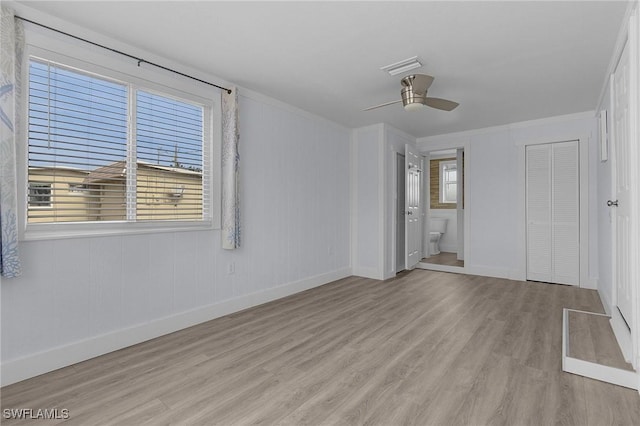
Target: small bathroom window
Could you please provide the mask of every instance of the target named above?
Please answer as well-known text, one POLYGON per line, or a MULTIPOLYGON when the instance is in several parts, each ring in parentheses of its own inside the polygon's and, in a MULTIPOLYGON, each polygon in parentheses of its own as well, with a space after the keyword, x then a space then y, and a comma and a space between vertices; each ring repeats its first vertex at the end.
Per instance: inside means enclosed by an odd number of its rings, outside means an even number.
POLYGON ((455 160, 450 161, 444 161, 440 162, 440 171, 439 175, 440 185, 440 203, 451 203, 455 204, 457 200, 457 165, 455 160))

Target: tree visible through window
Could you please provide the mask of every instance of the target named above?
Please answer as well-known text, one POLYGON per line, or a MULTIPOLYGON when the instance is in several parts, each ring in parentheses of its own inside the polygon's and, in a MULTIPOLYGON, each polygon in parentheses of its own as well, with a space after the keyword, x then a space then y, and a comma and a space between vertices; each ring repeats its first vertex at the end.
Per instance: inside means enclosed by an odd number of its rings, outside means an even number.
POLYGON ((195 220, 208 219, 206 174, 208 157, 205 150, 206 106, 191 101, 144 89, 133 84, 86 72, 48 61, 32 58, 29 65, 28 173, 30 182, 37 181, 39 186, 29 185, 28 222, 86 222, 109 221, 195 220), (34 209, 45 204, 44 185, 48 185, 49 210, 34 209))

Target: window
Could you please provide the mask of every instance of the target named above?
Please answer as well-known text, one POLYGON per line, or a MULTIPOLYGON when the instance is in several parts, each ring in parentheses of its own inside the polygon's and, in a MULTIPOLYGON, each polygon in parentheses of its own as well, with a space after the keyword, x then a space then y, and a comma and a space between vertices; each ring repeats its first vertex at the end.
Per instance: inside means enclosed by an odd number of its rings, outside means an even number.
POLYGON ((29 62, 28 120, 28 159, 29 201, 27 207, 27 223, 42 223, 167 222, 171 221, 192 222, 210 221, 209 165, 211 106, 187 94, 177 97, 174 90, 163 91, 146 87, 138 80, 128 81, 121 74, 116 78, 83 70, 56 62, 32 57, 29 62), (44 206, 50 207, 46 213, 37 208, 44 206))
POLYGON ((50 183, 29 182, 29 191, 28 198, 29 206, 34 208, 41 207, 50 207, 51 205, 52 188, 50 183))
POLYGON ((457 203, 457 164, 455 160, 451 161, 444 161, 440 162, 440 203, 457 203))

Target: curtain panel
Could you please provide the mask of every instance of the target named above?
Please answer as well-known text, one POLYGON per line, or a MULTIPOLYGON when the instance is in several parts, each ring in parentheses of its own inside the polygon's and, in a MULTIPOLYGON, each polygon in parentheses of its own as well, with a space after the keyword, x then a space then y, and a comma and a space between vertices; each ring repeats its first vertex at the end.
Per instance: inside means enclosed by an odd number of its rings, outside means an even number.
POLYGON ((223 92, 222 97, 222 213, 221 237, 223 249, 235 249, 240 247, 241 228, 240 223, 239 190, 239 142, 238 119, 238 89, 234 87, 231 93, 223 92))
POLYGON ((0 275, 5 278, 12 278, 21 274, 21 267, 18 252, 18 238, 17 217, 18 213, 17 200, 16 155, 16 132, 20 127, 19 118, 15 111, 19 111, 17 104, 20 98, 19 94, 22 56, 24 49, 24 35, 21 22, 15 20, 13 11, 3 5, 0 9, 0 246, 0 275))

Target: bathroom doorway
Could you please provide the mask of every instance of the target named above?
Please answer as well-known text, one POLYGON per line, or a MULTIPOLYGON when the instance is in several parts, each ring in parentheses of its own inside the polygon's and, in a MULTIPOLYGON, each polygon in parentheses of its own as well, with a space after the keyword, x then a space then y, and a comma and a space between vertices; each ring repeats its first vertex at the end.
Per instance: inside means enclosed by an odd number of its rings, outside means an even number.
POLYGON ((454 148, 430 152, 425 155, 426 173, 425 172, 426 205, 424 233, 423 240, 424 256, 421 262, 423 267, 447 270, 456 270, 464 267, 464 148, 454 148))

